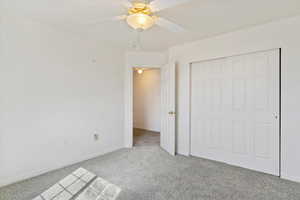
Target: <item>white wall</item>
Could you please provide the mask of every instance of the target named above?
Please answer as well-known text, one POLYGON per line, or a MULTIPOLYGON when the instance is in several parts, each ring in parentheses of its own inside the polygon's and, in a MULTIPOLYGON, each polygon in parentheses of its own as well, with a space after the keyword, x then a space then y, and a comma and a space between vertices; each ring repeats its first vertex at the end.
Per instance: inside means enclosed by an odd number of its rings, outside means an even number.
POLYGON ((126 62, 128 66, 133 67, 142 67, 146 68, 161 67, 162 65, 167 63, 167 58, 168 60, 167 54, 164 52, 127 52, 126 55, 126 62))
POLYGON ((160 132, 160 100, 161 102, 160 95, 160 69, 148 69, 150 70, 145 70, 142 74, 138 74, 137 71, 134 71, 133 80, 133 124, 134 128, 139 128, 153 131, 160 132))
POLYGON ((282 177, 287 179, 300 181, 300 157, 298 154, 300 150, 299 140, 300 141, 299 127, 300 99, 300 16, 259 26, 214 37, 187 44, 174 47, 170 49, 170 62, 176 61, 178 66, 178 89, 177 94, 178 102, 177 153, 189 155, 189 63, 193 61, 197 61, 246 53, 276 48, 282 48, 282 177))
POLYGON ((43 25, 13 17, 4 18, 0 28, 2 37, 1 42, 2 47, 0 66, 0 186, 33 176, 118 149, 124 146, 123 97, 123 86, 125 54, 120 50, 93 44, 89 38, 77 38, 43 25), (94 141, 93 136, 95 130, 98 130, 100 137, 98 141, 94 141))

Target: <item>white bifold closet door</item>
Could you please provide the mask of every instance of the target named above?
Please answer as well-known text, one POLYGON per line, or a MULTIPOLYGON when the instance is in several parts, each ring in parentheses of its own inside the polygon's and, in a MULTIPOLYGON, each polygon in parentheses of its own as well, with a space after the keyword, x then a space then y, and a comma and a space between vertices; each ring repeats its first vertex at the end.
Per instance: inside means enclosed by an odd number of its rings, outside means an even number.
POLYGON ((280 141, 279 125, 280 121, 279 117, 279 79, 279 50, 273 50, 262 52, 213 60, 195 63, 191 64, 191 155, 219 161, 275 175, 279 175, 279 139, 280 141))

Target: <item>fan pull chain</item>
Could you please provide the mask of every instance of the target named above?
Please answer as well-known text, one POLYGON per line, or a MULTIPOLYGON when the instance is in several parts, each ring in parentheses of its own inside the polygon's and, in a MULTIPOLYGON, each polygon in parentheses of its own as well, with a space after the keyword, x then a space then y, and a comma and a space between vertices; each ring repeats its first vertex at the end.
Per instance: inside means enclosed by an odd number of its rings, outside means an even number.
POLYGON ((136 38, 134 42, 132 47, 133 47, 134 50, 138 51, 142 50, 141 38, 141 34, 143 30, 141 29, 137 29, 136 32, 136 38))

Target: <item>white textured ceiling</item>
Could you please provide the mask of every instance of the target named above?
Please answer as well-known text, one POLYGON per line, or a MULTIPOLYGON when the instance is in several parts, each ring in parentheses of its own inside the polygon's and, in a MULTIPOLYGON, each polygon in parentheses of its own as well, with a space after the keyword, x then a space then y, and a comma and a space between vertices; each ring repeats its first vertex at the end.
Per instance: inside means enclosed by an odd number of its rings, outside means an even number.
MULTIPOLYGON (((162 11, 156 14, 179 24, 190 31, 183 33, 173 33, 156 26, 142 33, 141 37, 142 45, 145 50, 160 50, 165 49, 170 46, 223 33, 260 24, 279 19, 294 16, 300 14, 300 0, 191 0, 190 2, 171 8, 162 11)), ((4 8, 6 12, 14 13, 24 15, 31 19, 54 26, 61 30, 80 35, 82 37, 88 37, 96 42, 100 44, 105 41, 121 47, 129 47, 131 42, 136 38, 136 33, 131 29, 127 25, 124 21, 115 21, 101 22, 102 19, 106 19, 116 15, 126 14, 126 9, 120 4, 120 0, 19 0, 5 0, 4 8), (97 24, 89 23, 100 20, 97 24)))

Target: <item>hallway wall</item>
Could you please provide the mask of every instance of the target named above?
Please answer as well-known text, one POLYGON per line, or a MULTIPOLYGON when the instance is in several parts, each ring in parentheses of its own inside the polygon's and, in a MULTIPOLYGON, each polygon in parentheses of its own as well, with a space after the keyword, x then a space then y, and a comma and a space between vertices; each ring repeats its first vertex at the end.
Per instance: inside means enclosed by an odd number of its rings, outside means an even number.
POLYGON ((138 74, 135 70, 133 73, 133 106, 133 122, 134 128, 139 128, 153 131, 160 132, 160 69, 151 69, 145 71, 141 74, 138 74))

